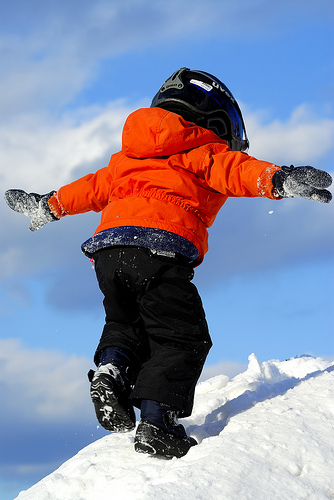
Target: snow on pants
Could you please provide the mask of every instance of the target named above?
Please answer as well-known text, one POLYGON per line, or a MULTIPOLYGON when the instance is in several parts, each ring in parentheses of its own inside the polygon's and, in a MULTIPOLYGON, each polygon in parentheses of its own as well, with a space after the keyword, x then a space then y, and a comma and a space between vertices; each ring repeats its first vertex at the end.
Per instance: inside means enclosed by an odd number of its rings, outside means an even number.
POLYGON ((180 409, 180 416, 189 416, 192 410, 195 386, 202 371, 205 360, 212 345, 201 300, 196 287, 191 281, 194 274, 193 268, 180 257, 171 258, 157 256, 146 248, 127 246, 115 246, 100 250, 94 254, 95 268, 100 288, 104 296, 104 306, 106 314, 106 321, 98 348, 94 360, 98 364, 101 352, 106 347, 122 347, 132 359, 133 387, 131 398, 134 405, 140 407, 141 399, 148 399, 166 403, 180 409))

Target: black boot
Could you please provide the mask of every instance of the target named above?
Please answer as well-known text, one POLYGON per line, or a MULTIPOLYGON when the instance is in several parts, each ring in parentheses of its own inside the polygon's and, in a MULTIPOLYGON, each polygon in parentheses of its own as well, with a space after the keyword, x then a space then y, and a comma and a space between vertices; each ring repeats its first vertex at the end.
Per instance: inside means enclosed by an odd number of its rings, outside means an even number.
POLYGON ((100 363, 96 371, 90 370, 88 376, 91 383, 90 394, 94 405, 97 418, 102 427, 111 432, 124 432, 132 430, 135 426, 136 420, 134 410, 128 399, 131 391, 130 376, 130 360, 126 353, 121 348, 107 348, 101 353, 100 363))
POLYGON ((177 422, 178 411, 168 405, 154 401, 147 400, 143 400, 141 404, 141 420, 137 429, 134 442, 135 450, 140 453, 145 453, 153 455, 161 456, 168 459, 175 457, 179 458, 185 455, 191 447, 198 444, 195 439, 188 437, 183 426, 177 422))

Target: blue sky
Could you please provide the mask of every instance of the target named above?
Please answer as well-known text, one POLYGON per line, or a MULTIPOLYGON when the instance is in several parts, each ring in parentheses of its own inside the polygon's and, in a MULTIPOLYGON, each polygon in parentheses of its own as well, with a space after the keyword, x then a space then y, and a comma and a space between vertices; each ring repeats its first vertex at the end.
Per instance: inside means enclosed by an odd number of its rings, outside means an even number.
MULTIPOLYGON (((136 108, 147 105, 164 80, 182 65, 215 73, 232 91, 242 108, 251 144, 250 154, 277 164, 310 164, 333 173, 334 117, 333 1, 329 0, 252 0, 205 0, 181 0, 67 1, 14 0, 2 5, 0 19, 1 81, 0 110, 0 191, 15 188, 44 193, 106 165, 111 154, 119 149, 122 126, 127 115, 136 108)), ((3 201, 0 205, 1 255, 0 280, 0 390, 2 405, 0 472, 0 500, 9 500, 54 469, 88 443, 102 436, 92 411, 86 375, 103 326, 102 300, 90 262, 80 253, 80 244, 94 232, 100 216, 96 214, 79 215, 49 225, 35 233, 28 232, 28 219, 11 212, 3 201)), ((206 376, 221 373, 232 375, 244 369, 252 351, 262 360, 283 359, 306 353, 333 359, 334 203, 324 205, 302 200, 282 201, 235 199, 227 201, 210 230, 210 251, 194 277, 204 302, 214 344, 205 371, 206 376)))

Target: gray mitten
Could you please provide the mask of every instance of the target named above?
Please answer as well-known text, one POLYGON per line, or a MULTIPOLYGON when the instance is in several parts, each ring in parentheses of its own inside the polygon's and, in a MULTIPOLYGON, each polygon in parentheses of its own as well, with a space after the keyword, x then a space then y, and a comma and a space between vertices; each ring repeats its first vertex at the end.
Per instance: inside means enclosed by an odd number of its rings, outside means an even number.
POLYGON ((306 166, 294 167, 292 164, 290 167, 282 166, 280 171, 275 172, 272 180, 274 188, 274 195, 278 197, 298 197, 325 203, 329 203, 332 198, 332 194, 326 189, 332 184, 332 178, 328 173, 310 166, 306 166))
POLYGON ((22 190, 12 189, 5 192, 5 201, 10 208, 15 211, 23 214, 31 218, 29 228, 31 231, 35 231, 42 227, 49 222, 56 220, 59 220, 51 211, 48 205, 49 198, 57 191, 53 191, 45 195, 41 195, 34 193, 27 193, 22 190))

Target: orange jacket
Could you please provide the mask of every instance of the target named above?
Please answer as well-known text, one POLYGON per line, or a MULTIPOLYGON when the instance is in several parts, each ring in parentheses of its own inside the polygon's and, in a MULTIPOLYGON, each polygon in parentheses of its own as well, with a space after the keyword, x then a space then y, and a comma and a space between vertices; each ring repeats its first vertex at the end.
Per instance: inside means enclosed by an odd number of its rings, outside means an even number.
POLYGON ((121 151, 112 155, 108 166, 60 188, 56 194, 49 200, 49 205, 53 213, 58 217, 93 211, 102 211, 101 222, 94 234, 109 228, 125 226, 139 226, 162 229, 178 234, 195 244, 199 252, 199 263, 208 249, 208 239, 207 228, 211 226, 218 212, 228 197, 264 197, 275 199, 272 193, 272 176, 280 167, 267 162, 258 160, 244 153, 231 151, 224 141, 213 132, 185 121, 178 115, 159 108, 138 109, 128 117, 123 130, 121 151))

